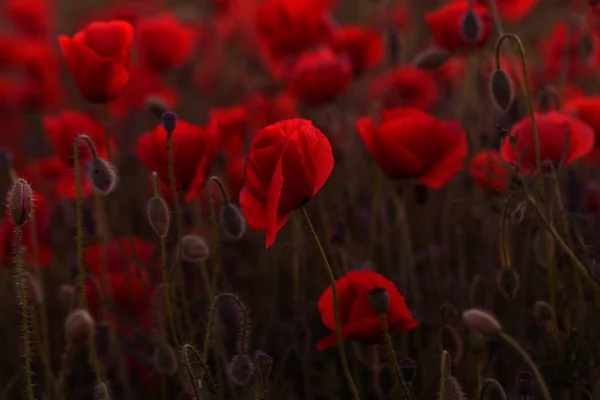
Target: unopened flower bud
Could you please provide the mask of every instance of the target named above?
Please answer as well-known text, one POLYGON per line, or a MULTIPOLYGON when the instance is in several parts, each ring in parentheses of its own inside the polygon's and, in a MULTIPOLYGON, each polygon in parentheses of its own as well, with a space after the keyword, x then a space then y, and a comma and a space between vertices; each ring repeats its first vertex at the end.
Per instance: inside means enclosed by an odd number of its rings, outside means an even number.
POLYGON ((177 122, 177 114, 173 112, 167 111, 168 112, 164 112, 161 116, 161 121, 163 128, 166 132, 170 134, 175 130, 177 122))
POLYGON ((197 235, 190 234, 182 237, 180 245, 181 245, 181 253, 183 260, 188 262, 195 263, 199 263, 204 261, 208 259, 210 252, 209 247, 206 241, 201 237, 197 235))
POLYGON ((417 374, 417 362, 409 357, 404 357, 399 363, 399 368, 403 378, 405 382, 410 384, 413 381, 417 374))
POLYGON ((7 201, 7 205, 8 213, 15 225, 20 226, 24 224, 28 219, 33 209, 33 192, 31 187, 28 182, 21 178, 19 178, 12 185, 8 192, 7 201))
POLYGON ((534 379, 534 375, 529 371, 522 371, 517 374, 516 381, 519 392, 522 396, 526 396, 530 394, 534 379))
POLYGON ((178 368, 178 359, 176 354, 173 348, 169 345, 165 343, 160 343, 155 346, 153 357, 153 361, 155 366, 159 373, 166 376, 172 376, 177 372, 178 368))
POLYGON ((452 53, 447 50, 443 49, 435 48, 430 48, 432 49, 427 49, 416 55, 412 63, 416 68, 430 70, 436 69, 440 67, 447 61, 452 57, 452 53))
POLYGON ((146 104, 149 111, 155 116, 160 119, 163 114, 168 111, 168 107, 164 100, 160 97, 156 96, 149 96, 146 100, 146 104))
POLYGON ((468 9, 463 16, 461 24, 461 33, 464 40, 469 43, 475 43, 480 40, 483 33, 483 23, 480 16, 472 9, 468 9))
POLYGON ((254 369, 254 365, 251 359, 248 355, 244 354, 236 354, 231 360, 227 366, 227 374, 232 383, 238 386, 243 386, 247 385, 250 381, 253 375, 254 369))
POLYGON ((273 362, 273 358, 264 352, 260 352, 255 358, 255 362, 257 369, 257 371, 261 378, 265 380, 267 379, 271 372, 273 362))
POLYGON ((72 285, 68 284, 61 284, 59 288, 58 295, 58 297, 61 303, 65 308, 69 308, 71 306, 75 293, 75 289, 72 285))
POLYGON ((88 177, 95 191, 103 195, 106 195, 112 192, 117 186, 119 179, 117 170, 115 166, 102 158, 98 157, 94 157, 89 164, 88 177))
POLYGON ((95 332, 95 320, 87 310, 83 309, 77 309, 68 315, 65 321, 65 331, 66 341, 70 346, 77 347, 87 345, 93 339, 95 332))
POLYGON ((536 318, 543 322, 549 322, 555 319, 555 314, 553 310, 550 305, 545 302, 541 301, 537 301, 534 306, 534 314, 536 318))
POLYGON ((372 308, 377 314, 384 314, 388 311, 390 304, 389 294, 385 288, 381 287, 375 287, 368 292, 369 296, 369 301, 372 308))
POLYGON ((221 209, 220 221, 222 229, 225 234, 232 239, 239 240, 243 236, 246 231, 246 227, 247 225, 246 220, 240 209, 236 206, 230 203, 226 203, 221 209))
POLYGON ((146 215, 150 225, 158 237, 162 239, 166 238, 168 234, 171 217, 169 208, 165 200, 159 196, 154 196, 148 200, 146 206, 146 215))
POLYGON ((462 319, 466 326, 470 329, 487 336, 499 333, 503 330, 502 326, 498 320, 489 312, 479 309, 472 308, 463 312, 462 319))
POLYGON ((508 74, 505 70, 500 68, 495 70, 492 74, 490 80, 490 92, 492 100, 495 106, 502 111, 506 112, 509 108, 513 100, 513 89, 511 80, 508 74))

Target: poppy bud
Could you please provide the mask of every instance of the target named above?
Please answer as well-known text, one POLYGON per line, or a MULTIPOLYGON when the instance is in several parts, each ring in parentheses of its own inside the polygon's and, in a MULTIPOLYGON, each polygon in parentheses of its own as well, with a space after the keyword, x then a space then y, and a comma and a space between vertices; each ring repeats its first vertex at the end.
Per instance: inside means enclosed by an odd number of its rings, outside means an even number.
POLYGON ((516 296, 520 287, 520 279, 518 273, 512 268, 504 268, 498 273, 497 280, 497 285, 500 291, 503 295, 507 301, 513 300, 516 296))
POLYGON ((95 386, 94 393, 94 400, 109 400, 112 398, 111 395, 110 390, 107 383, 105 382, 97 382, 95 386))
POLYGON ((264 380, 267 379, 271 372, 273 362, 273 358, 264 352, 260 352, 255 358, 255 362, 259 376, 264 380))
POLYGON ((429 194, 428 188, 424 185, 416 184, 418 185, 415 185, 413 190, 414 198, 415 202, 420 205, 424 205, 427 202, 428 198, 428 192, 429 194))
POLYGON ((160 374, 167 376, 172 376, 177 372, 178 368, 178 360, 177 356, 175 352, 171 346, 165 343, 160 343, 155 346, 153 357, 153 361, 156 368, 160 374))
POLYGON ((492 74, 490 80, 490 92, 492 100, 495 106, 502 111, 506 112, 509 108, 513 100, 513 89, 511 79, 505 70, 500 68, 495 70, 492 74))
POLYGON ((481 19, 473 9, 469 9, 463 16, 461 24, 461 32, 464 39, 467 43, 475 43, 480 39, 483 32, 483 24, 481 19))
POLYGON ((95 191, 103 195, 106 195, 110 193, 116 188, 119 179, 116 167, 107 161, 99 157, 94 157, 90 163, 88 173, 88 178, 92 185, 95 191))
POLYGON ((156 118, 160 119, 162 115, 168 111, 168 107, 164 100, 160 97, 156 96, 149 96, 146 100, 146 104, 147 108, 156 118))
POLYGON ((20 226, 24 224, 28 219, 33 209, 33 194, 32 189, 28 182, 21 178, 16 180, 8 191, 7 202, 8 213, 15 225, 20 226))
POLYGON ((530 392, 533 385, 534 375, 529 371, 522 371, 517 374, 516 381, 519 392, 522 396, 527 396, 530 392))
POLYGON ((503 330, 502 326, 498 320, 493 315, 486 311, 473 308, 463 312, 462 319, 466 326, 470 329, 487 336, 499 333, 503 330))
POLYGON ((385 288, 381 287, 375 287, 368 292, 369 296, 369 302, 372 308, 376 313, 380 314, 384 314, 388 311, 390 304, 389 294, 385 288))
POLYGON ((227 366, 227 375, 231 382, 238 386, 243 386, 247 385, 250 381, 253 375, 254 369, 254 365, 250 357, 245 354, 236 354, 231 360, 227 366))
POLYGON ((146 215, 150 225, 159 238, 163 239, 167 237, 171 218, 170 210, 165 200, 159 196, 154 196, 148 200, 146 207, 146 215))
POLYGON ((479 332, 469 331, 467 335, 467 339, 466 344, 467 344, 467 348, 471 353, 476 354, 480 354, 483 352, 485 345, 483 336, 479 332))
POLYGON ((87 310, 83 309, 77 309, 68 315, 65 321, 65 333, 66 341, 70 346, 77 347, 86 345, 93 339, 95 332, 95 320, 87 310))
POLYGON ((163 127, 164 130, 169 134, 170 134, 175 130, 177 123, 177 114, 173 112, 167 111, 162 114, 160 118, 161 118, 161 123, 163 127))
POLYGON ((534 306, 534 316, 541 321, 545 322, 549 322, 555 319, 555 315, 554 311, 548 303, 541 301, 537 301, 534 306))
POLYGON ((182 237, 180 245, 181 245, 181 255, 183 259, 188 262, 195 263, 200 263, 208 259, 210 253, 209 246, 203 238, 199 236, 190 234, 182 237))
POLYGON ((61 303, 65 308, 69 308, 71 306, 74 294, 75 294, 75 290, 73 286, 68 284, 61 284, 59 288, 58 295, 59 299, 61 303))
POLYGON ((239 240, 243 236, 246 231, 246 220, 240 209, 236 206, 230 203, 226 203, 221 209, 220 221, 223 232, 230 238, 235 240, 239 240))
POLYGON ((511 224, 515 226, 519 226, 523 220, 524 220, 527 209, 527 205, 528 205, 527 201, 522 201, 522 202, 518 204, 512 212, 511 211, 510 220, 511 224))
POLYGON ((452 376, 447 376, 445 379, 445 398, 439 400, 466 400, 466 396, 464 394, 462 387, 456 378, 452 376))
POLYGON ((417 374, 417 362, 409 357, 404 357, 399 363, 399 368, 403 378, 405 382, 409 384, 413 381, 417 374))
POLYGON ((451 364, 457 364, 462 359, 464 352, 464 348, 463 339, 460 334, 458 330, 448 325, 443 325, 438 331, 438 335, 437 340, 440 351, 445 351, 451 358, 451 364))
POLYGON ((447 50, 438 48, 430 48, 432 49, 427 49, 416 55, 412 62, 415 67, 421 69, 431 70, 436 69, 440 67, 447 61, 452 57, 452 53, 447 50))
POLYGON ((481 396, 481 400, 506 400, 507 398, 506 392, 498 381, 494 379, 486 379, 483 384, 481 396))

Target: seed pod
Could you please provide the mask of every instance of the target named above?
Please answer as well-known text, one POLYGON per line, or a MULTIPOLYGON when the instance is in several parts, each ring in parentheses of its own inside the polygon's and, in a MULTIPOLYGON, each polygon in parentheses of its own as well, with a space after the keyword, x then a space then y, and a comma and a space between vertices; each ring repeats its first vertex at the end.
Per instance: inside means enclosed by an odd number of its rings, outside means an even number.
POLYGON ((166 238, 168 234, 171 217, 170 211, 167 203, 161 196, 154 196, 149 199, 146 205, 146 215, 149 223, 152 228, 160 239, 166 238))
POLYGON ((87 345, 93 339, 95 332, 95 323, 94 319, 88 311, 84 309, 77 309, 68 315, 65 321, 65 333, 66 341, 70 346, 77 347, 87 345))
POLYGON ((473 44, 480 40, 483 34, 483 23, 481 19, 472 8, 464 13, 461 23, 461 33, 464 40, 468 43, 473 44))
POLYGON ((224 233, 231 239, 238 240, 245 234, 247 225, 246 220, 240 209, 236 206, 230 203, 226 203, 221 209, 220 216, 221 227, 224 233))
POLYGON ((390 304, 389 294, 385 288, 381 287, 375 287, 368 292, 369 297, 369 301, 372 308, 377 314, 384 314, 388 311, 390 304))
POLYGON ((208 259, 210 252, 209 247, 205 240, 201 236, 189 234, 182 237, 180 245, 181 245, 181 255, 184 261, 195 263, 200 263, 208 259))
POLYGON ((170 134, 176 129, 177 121, 177 114, 173 112, 167 111, 168 112, 164 112, 161 116, 161 123, 165 131, 170 134))
POLYGON ((28 219, 33 209, 33 192, 31 187, 28 182, 21 178, 19 178, 12 185, 8 192, 7 199, 7 204, 8 214, 15 225, 20 226, 24 224, 28 219))
POLYGON ((147 108, 156 118, 160 119, 163 114, 168 111, 168 107, 164 100, 160 97, 156 96, 149 96, 146 100, 146 104, 147 108))
POLYGON ((529 371, 522 371, 517 374, 516 381, 519 392, 522 396, 527 396, 530 394, 533 384, 534 379, 534 375, 529 371))
POLYGON ((498 320, 490 313, 481 309, 472 308, 463 312, 462 319, 466 326, 470 329, 480 333, 485 336, 493 335, 499 333, 503 330, 502 326, 498 320))
POLYGON ((486 379, 483 384, 481 396, 481 400, 506 400, 507 396, 505 391, 498 381, 494 379, 486 379))
POLYGON ((404 357, 399 363, 399 368, 403 378, 406 383, 410 384, 415 378, 417 374, 417 362, 409 357, 404 357))
POLYGON ((171 376, 175 374, 178 370, 178 359, 176 354, 174 350, 171 346, 166 343, 158 343, 154 350, 153 357, 153 361, 156 368, 160 374, 167 376, 171 376))
POLYGON ((90 163, 88 173, 88 178, 92 185, 95 191, 103 195, 106 195, 112 192, 118 184, 119 179, 117 170, 115 166, 107 161, 99 157, 94 157, 90 163))
POLYGON ((555 320, 555 315, 554 311, 550 305, 545 302, 541 301, 537 301, 534 306, 534 314, 537 319, 543 322, 549 322, 555 320))
POLYGON ((497 285, 499 290, 507 301, 513 300, 516 296, 520 287, 520 279, 518 273, 512 268, 504 268, 497 274, 497 285))
POLYGON ((264 352, 260 352, 255 358, 255 362, 259 376, 264 380, 268 378, 271 372, 273 362, 273 358, 264 352))
POLYGON ((427 49, 416 55, 412 62, 415 67, 419 69, 431 70, 436 69, 440 67, 447 61, 452 57, 452 53, 444 49, 434 48, 430 48, 432 49, 427 49))
POLYGON ((495 106, 502 111, 506 112, 510 107, 513 100, 514 93, 511 80, 509 76, 505 70, 500 68, 495 70, 492 74, 490 80, 490 95, 495 106))
POLYGON ((227 374, 232 383, 238 386, 243 386, 247 385, 250 381, 253 375, 254 369, 254 365, 251 358, 245 354, 236 354, 231 360, 227 366, 227 374))

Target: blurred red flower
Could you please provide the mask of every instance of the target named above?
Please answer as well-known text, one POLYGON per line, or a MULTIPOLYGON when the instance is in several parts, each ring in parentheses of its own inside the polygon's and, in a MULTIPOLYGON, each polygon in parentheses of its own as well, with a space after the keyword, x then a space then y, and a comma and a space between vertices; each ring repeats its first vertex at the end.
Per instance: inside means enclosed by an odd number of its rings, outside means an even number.
POLYGON ((302 119, 288 119, 266 127, 259 132, 252 142, 247 159, 245 173, 245 183, 240 195, 240 205, 250 227, 256 230, 266 230, 266 248, 274 243, 277 233, 283 226, 292 212, 304 204, 319 191, 331 174, 334 163, 332 149, 328 140, 319 129, 313 126, 311 121, 302 119))
POLYGON ((51 15, 50 10, 51 4, 51 0, 4 0, 4 11, 5 15, 8 19, 19 32, 27 36, 38 39, 46 38, 49 32, 51 23, 51 15))
MULTIPOLYGON (((573 162, 589 153, 593 149, 595 139, 593 129, 579 119, 573 118, 556 111, 552 111, 541 114, 536 112, 535 116, 539 137, 540 156, 542 162, 549 161, 557 165, 563 160, 565 165, 573 162)), ((504 159, 515 166, 518 165, 520 156, 523 171, 527 173, 535 169, 536 160, 534 134, 531 119, 526 117, 512 127, 510 136, 506 138, 501 147, 501 152, 504 159), (516 144, 511 143, 515 140, 516 144)))
MULTIPOLYGON (((495 0, 496 6, 502 19, 508 22, 516 22, 528 16, 533 10, 540 0, 495 0)), ((488 0, 477 0, 483 6, 487 5, 488 0)))
POLYGON ((499 192, 506 190, 509 186, 510 174, 509 167, 504 160, 500 152, 493 149, 487 149, 479 152, 471 161, 469 172, 474 181, 484 190, 492 193, 499 192))
MULTIPOLYGON (((419 326, 418 322, 413 319, 404 299, 393 282, 378 273, 367 270, 361 271, 351 271, 336 281, 339 309, 339 316, 343 340, 351 339, 366 343, 377 343, 383 338, 383 331, 380 318, 370 305, 369 296, 369 291, 377 287, 385 288, 388 292, 390 303, 386 316, 389 330, 393 332, 409 330, 419 326)), ((322 294, 319 301, 319 309, 323 323, 328 328, 335 331, 335 325, 332 288, 328 287, 322 294)), ((335 346, 338 342, 335 332, 320 340, 317 345, 317 350, 323 350, 335 346)))
POLYGON ((478 4, 472 5, 466 0, 460 0, 442 6, 432 12, 426 13, 425 20, 431 31, 437 45, 452 51, 472 50, 485 46, 489 38, 491 31, 491 18, 486 8, 478 4), (473 13, 477 26, 477 34, 476 38, 472 43, 465 35, 463 24, 469 13, 473 13))
POLYGON ((332 40, 328 43, 334 51, 339 54, 346 54, 350 59, 352 63, 354 73, 358 74, 370 68, 377 66, 382 62, 384 53, 383 42, 381 33, 375 30, 371 30, 358 26, 346 26, 336 30, 332 40))
POLYGON ((399 108, 383 111, 381 119, 381 124, 378 128, 372 118, 368 117, 360 119, 357 123, 357 128, 367 148, 386 176, 390 179, 415 178, 424 185, 436 189, 443 187, 449 180, 462 170, 464 161, 467 155, 467 145, 466 134, 460 123, 453 121, 441 121, 420 110, 413 108, 399 108))
POLYGON ((216 108, 212 108, 209 113, 209 120, 216 126, 218 134, 219 142, 218 149, 229 154, 236 154, 243 151, 245 141, 247 136, 249 124, 249 116, 247 108, 243 106, 231 106, 233 107, 216 108))
POLYGON ((600 96, 591 96, 589 97, 581 95, 572 98, 565 103, 563 108, 565 114, 566 114, 579 119, 588 125, 594 130, 595 140, 595 149, 588 154, 588 161, 592 162, 598 160, 600 157, 600 149, 598 148, 600 145, 600 96))
POLYGON ((196 42, 196 31, 180 21, 173 15, 169 13, 163 13, 158 15, 142 19, 137 23, 136 28, 138 30, 139 42, 139 46, 142 59, 146 67, 155 72, 163 72, 172 69, 181 67, 190 60, 194 50, 196 42))
POLYGON ((257 132, 264 127, 275 123, 282 120, 294 118, 297 116, 297 107, 296 100, 291 94, 284 92, 270 96, 263 93, 257 92, 249 95, 245 102, 247 108, 249 112, 251 127, 251 132, 257 132))
POLYGON ((68 67, 81 94, 88 101, 97 103, 115 100, 120 94, 129 81, 129 59, 133 37, 133 26, 126 21, 111 21, 109 22, 94 22, 78 33, 73 38, 63 35, 59 36, 59 42, 68 67))
MULTIPOLYGON (((122 272, 125 265, 132 265, 135 269, 135 263, 138 261, 144 270, 152 264, 152 255, 156 246, 152 243, 136 237, 130 238, 119 238, 110 241, 106 249, 106 258, 107 272, 111 273, 117 273, 122 272)), ((90 272, 94 275, 100 277, 102 273, 103 265, 104 244, 100 243, 87 246, 84 250, 83 259, 90 272)))
MULTIPOLYGON (((172 135, 172 139, 175 183, 177 190, 185 196, 185 200, 189 202, 202 187, 207 178, 215 158, 218 136, 215 124, 205 126, 195 125, 179 119, 172 135)), ((151 131, 147 132, 140 137, 137 144, 137 155, 150 171, 156 171, 162 184, 165 196, 170 196, 170 182, 168 164, 167 141, 167 134, 161 124, 151 131)))
POLYGON ((402 66, 392 70, 377 78, 372 83, 370 89, 370 94, 372 98, 381 100, 384 108, 411 107, 427 110, 431 109, 440 100, 440 90, 434 76, 430 71, 418 69, 412 66, 402 66))

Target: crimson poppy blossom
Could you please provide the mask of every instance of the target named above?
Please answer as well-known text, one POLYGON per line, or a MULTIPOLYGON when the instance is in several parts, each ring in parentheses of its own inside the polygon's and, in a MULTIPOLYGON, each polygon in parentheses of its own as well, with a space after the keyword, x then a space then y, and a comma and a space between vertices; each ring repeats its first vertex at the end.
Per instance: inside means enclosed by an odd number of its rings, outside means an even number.
POLYGON ((433 74, 429 71, 419 69, 412 66, 402 66, 392 70, 377 78, 372 83, 370 89, 370 94, 372 98, 380 100, 384 108, 411 107, 427 110, 433 107, 439 100, 441 96, 439 87, 433 74))
MULTIPOLYGON (((184 194, 186 201, 190 201, 202 187, 207 178, 215 158, 218 137, 215 124, 204 126, 195 125, 180 119, 172 135, 172 149, 173 153, 175 184, 178 191, 184 194)), ((167 148, 167 134, 161 124, 141 136, 137 144, 137 156, 150 171, 156 171, 159 179, 167 191, 162 193, 171 196, 167 148)))
POLYGON ((311 121, 302 119, 288 119, 266 127, 259 132, 252 142, 246 162, 244 186, 240 194, 240 204, 249 226, 256 230, 266 230, 266 248, 274 243, 277 233, 283 226, 292 212, 304 204, 322 188, 333 170, 334 160, 330 143, 320 130, 313 126, 311 121))
POLYGON ((87 100, 94 103, 101 103, 114 100, 119 96, 129 81, 129 59, 133 37, 133 26, 126 21, 111 21, 109 22, 93 22, 72 38, 64 35, 59 36, 59 42, 62 52, 75 83, 81 94, 87 100))
MULTIPOLYGON (((535 113, 535 119, 538 131, 541 163, 548 161, 558 165, 562 160, 566 166, 589 153, 592 149, 595 141, 594 132, 592 128, 580 120, 555 111, 551 111, 543 114, 535 113)), ((502 157, 514 166, 519 165, 519 158, 521 158, 521 168, 527 173, 536 168, 535 144, 532 123, 530 117, 526 117, 511 128, 510 136, 506 138, 501 148, 502 157)))
MULTIPOLYGON (((516 22, 528 16, 534 9, 540 0, 495 0, 498 11, 502 19, 508 22, 516 22)), ((487 5, 487 0, 477 0, 483 6, 487 5)))
POLYGON ((248 129, 250 116, 246 107, 242 106, 234 106, 222 108, 214 108, 210 110, 209 115, 210 120, 214 123, 217 128, 219 139, 219 149, 231 154, 236 154, 243 150, 248 129))
MULTIPOLYGON (((405 331, 418 327, 419 323, 413 319, 403 297, 394 283, 378 273, 367 270, 361 271, 351 271, 336 281, 339 309, 339 316, 343 340, 350 339, 365 343, 375 343, 383 339, 383 331, 380 317, 372 308, 369 299, 369 291, 377 287, 385 288, 389 296, 389 309, 386 313, 387 324, 390 332, 405 331)), ((328 287, 322 294, 318 305, 322 320, 326 327, 335 331, 335 325, 332 288, 328 287)), ((335 332, 319 341, 317 345, 317 350, 323 350, 339 344, 335 332)))
POLYGON ((589 162, 596 161, 600 156, 600 149, 598 148, 600 144, 600 96, 585 96, 580 94, 572 97, 563 105, 564 113, 566 114, 579 119, 588 125, 594 130, 595 140, 595 147, 593 151, 588 154, 587 158, 589 162))
POLYGON ((467 146, 466 133, 459 123, 454 121, 441 121, 420 110, 413 108, 398 108, 384 111, 381 118, 381 125, 377 126, 372 118, 368 117, 361 118, 357 123, 357 128, 367 148, 387 178, 392 179, 414 178, 424 185, 437 190, 442 187, 461 170, 468 151, 467 146))
POLYGON ((336 31, 332 39, 329 43, 330 47, 338 54, 346 54, 351 60, 354 73, 359 74, 368 69, 377 66, 382 62, 384 53, 384 47, 381 33, 375 30, 369 30, 359 26, 345 26, 336 31))
POLYGON ((493 193, 504 191, 508 188, 510 176, 508 166, 499 151, 491 149, 485 149, 474 156, 469 167, 469 173, 476 183, 484 190, 493 193))
POLYGON ((431 31, 437 45, 448 50, 453 51, 471 50, 483 47, 488 41, 491 31, 491 18, 486 8, 478 4, 472 5, 466 0, 460 0, 442 6, 432 12, 425 14, 425 20, 431 31), (477 36, 473 42, 470 42, 463 31, 463 22, 469 12, 472 12, 477 22, 477 36))
POLYGON ((17 30, 27 36, 40 39, 45 38, 49 31, 51 23, 50 2, 47 0, 5 0, 4 5, 4 12, 9 21, 14 25, 17 30))

